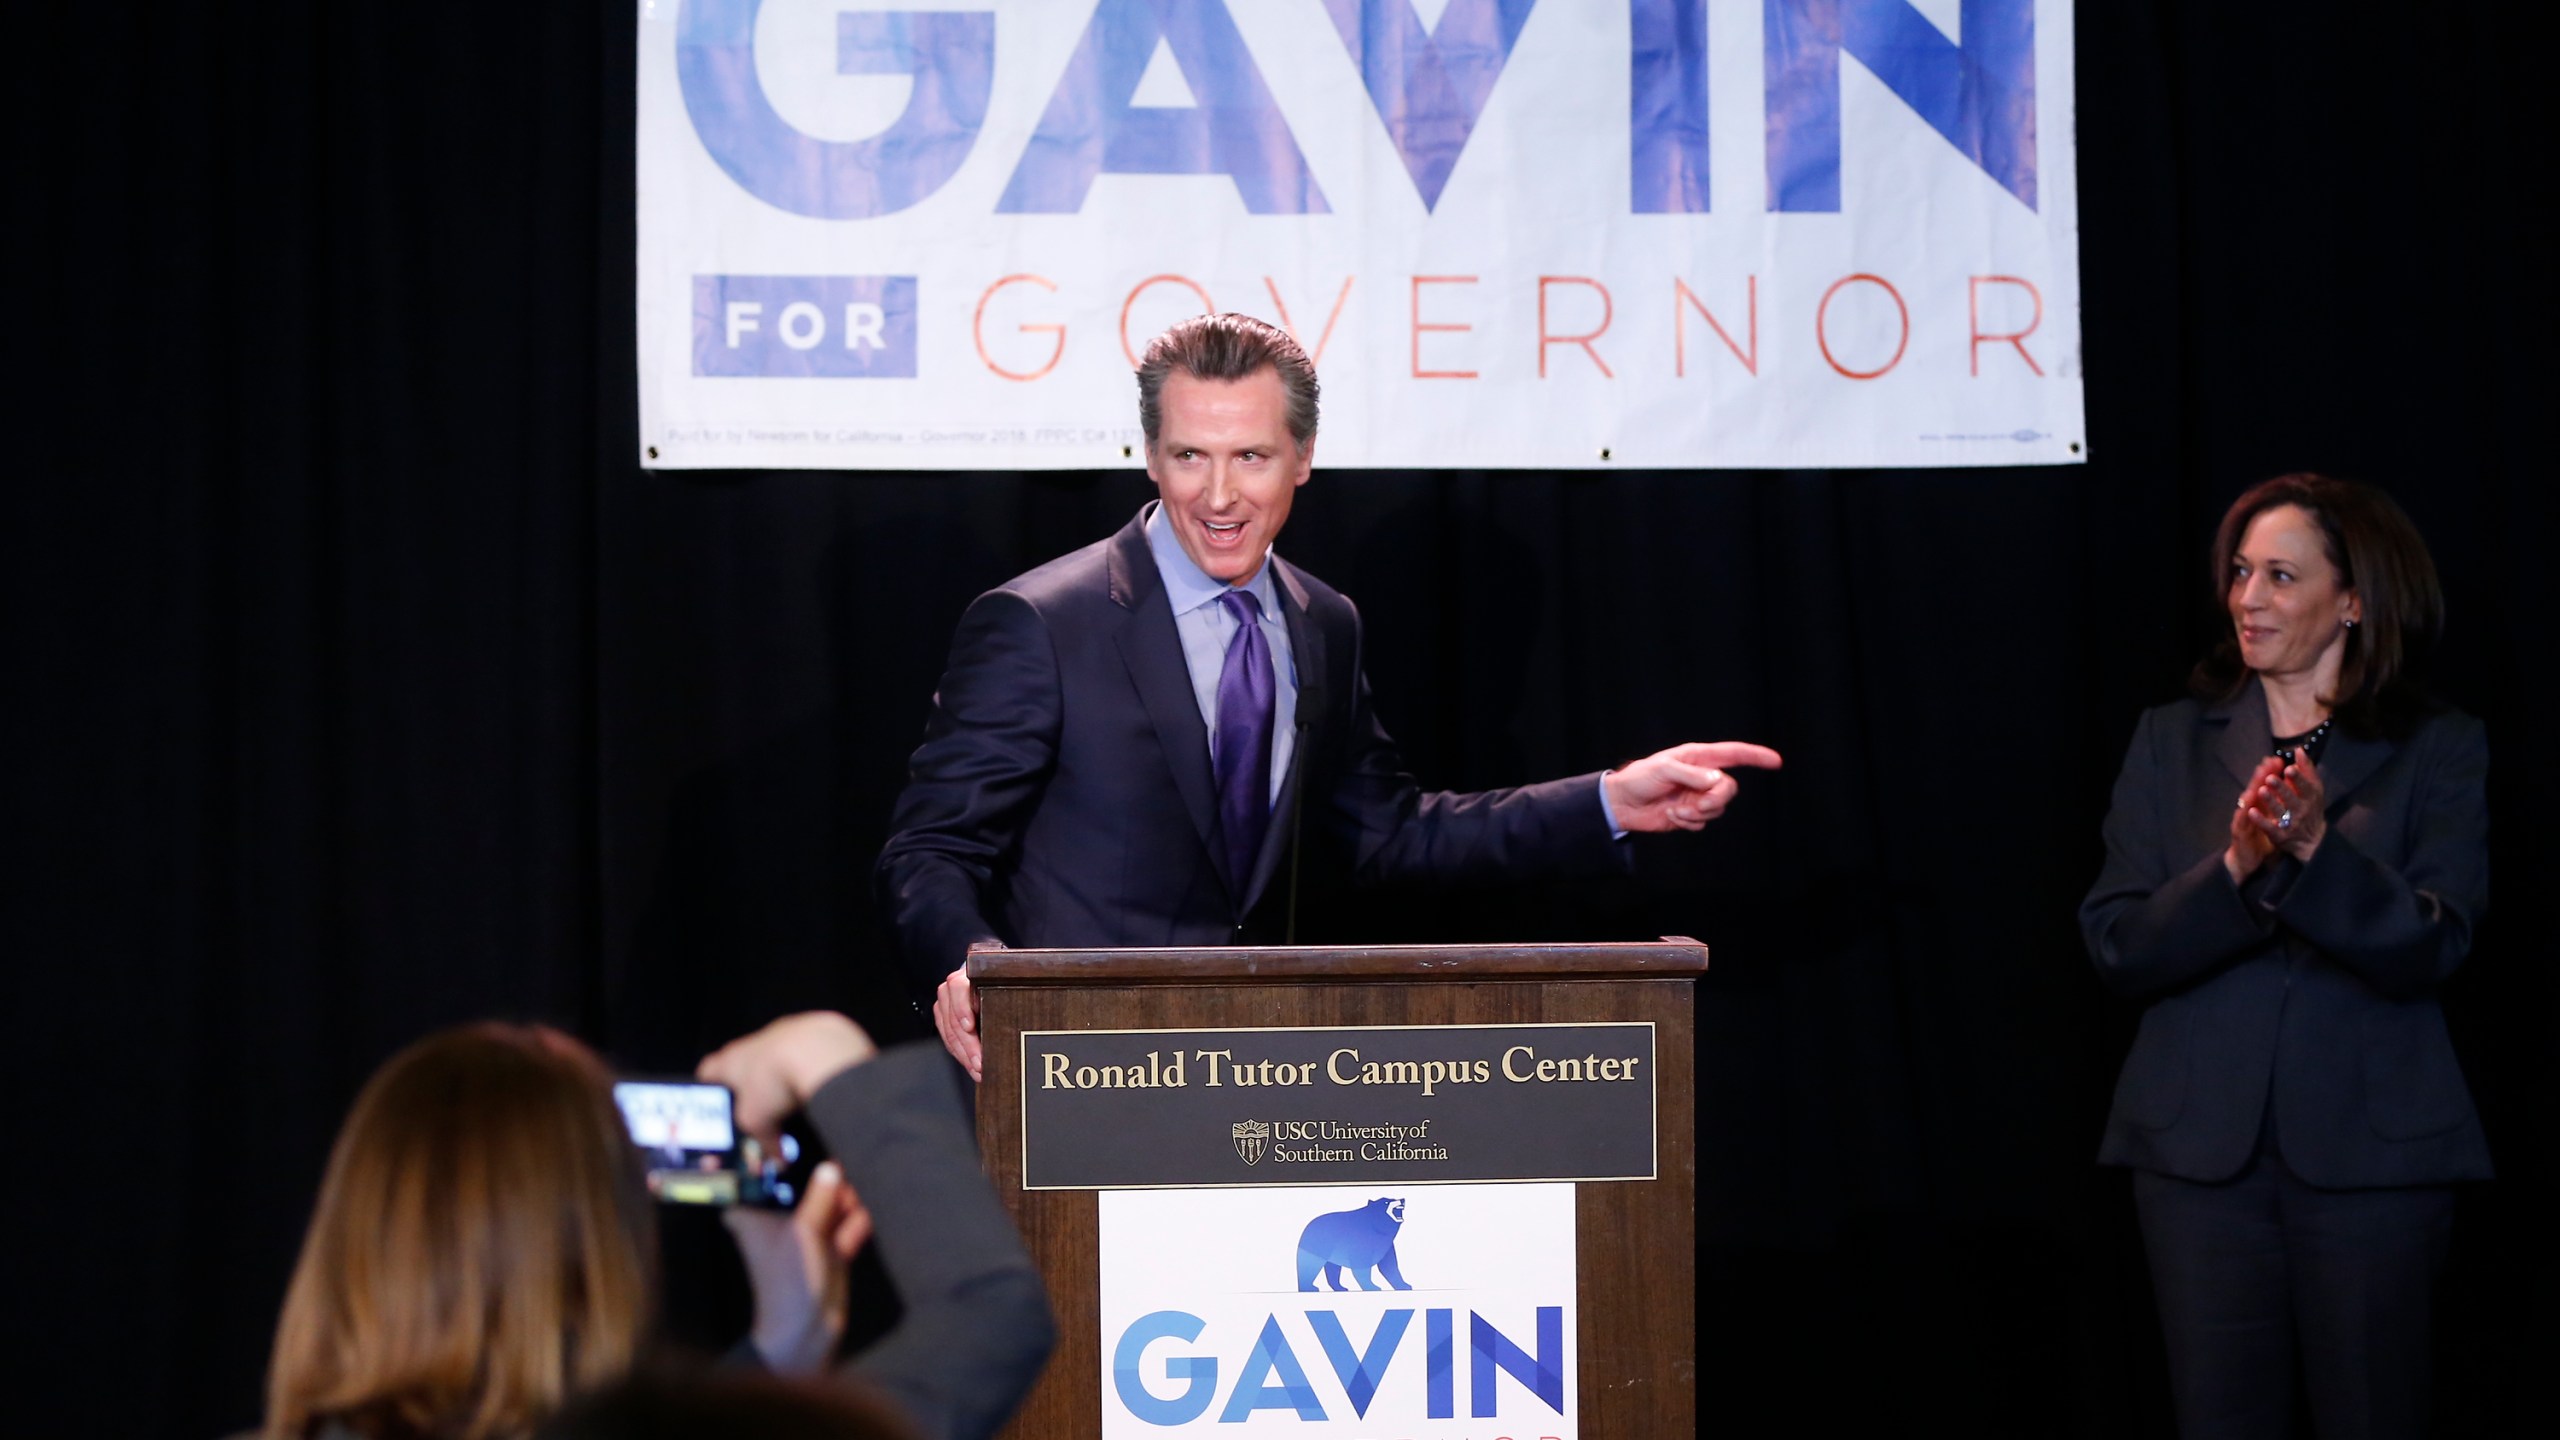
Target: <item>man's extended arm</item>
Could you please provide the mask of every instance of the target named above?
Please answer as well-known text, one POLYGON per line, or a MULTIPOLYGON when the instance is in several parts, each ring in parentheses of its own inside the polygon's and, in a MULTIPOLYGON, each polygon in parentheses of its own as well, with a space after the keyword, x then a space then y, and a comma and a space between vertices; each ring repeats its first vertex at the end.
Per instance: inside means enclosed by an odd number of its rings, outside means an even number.
POLYGON ((1698 829, 1721 814, 1738 790, 1728 767, 1778 768, 1782 761, 1776 751, 1746 742, 1696 742, 1672 747, 1602 776, 1590 774, 1477 793, 1423 792, 1409 773, 1375 713, 1361 658, 1361 628, 1355 609, 1348 617, 1350 665, 1333 682, 1347 685, 1352 698, 1342 758, 1327 794, 1312 797, 1348 848, 1359 880, 1490 881, 1533 873, 1611 873, 1630 863, 1625 846, 1614 843, 1620 833, 1698 829))

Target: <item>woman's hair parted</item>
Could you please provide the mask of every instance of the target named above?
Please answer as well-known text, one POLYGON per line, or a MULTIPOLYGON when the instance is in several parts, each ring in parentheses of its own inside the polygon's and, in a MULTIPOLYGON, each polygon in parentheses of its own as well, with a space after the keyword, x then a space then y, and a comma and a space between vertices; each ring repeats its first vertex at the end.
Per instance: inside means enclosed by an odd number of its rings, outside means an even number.
POLYGON ((655 1217, 602 1063, 574 1039, 544 1027, 483 1023, 444 1031, 417 1042, 382 1066, 361 1092, 336 1142, 279 1322, 269 1377, 266 1435, 301 1438, 328 1420, 370 1437, 433 1436, 469 1440, 525 1434, 574 1393, 628 1372, 654 1303, 655 1217))
POLYGON ((1276 371, 1287 393, 1286 424, 1302 452, 1316 437, 1319 419, 1319 385, 1313 364, 1299 343, 1286 331, 1252 316, 1232 312, 1194 316, 1174 325, 1151 341, 1137 369, 1142 430, 1150 448, 1158 438, 1161 420, 1161 392, 1166 376, 1177 369, 1200 381, 1238 382, 1268 366, 1276 371))
POLYGON ((2282 475, 2251 487, 2232 504, 2215 532, 2209 562, 2216 611, 2224 616, 2220 637, 2194 669, 2190 688, 2203 699, 2226 700, 2237 694, 2250 676, 2227 616, 2235 559, 2250 524, 2263 512, 2289 504, 2305 511, 2322 535, 2326 557, 2360 601, 2361 621, 2347 633, 2336 695, 2322 698, 2346 729, 2364 735, 2404 733, 2426 707, 2422 671, 2442 633, 2445 608, 2437 571, 2423 538, 2399 506, 2382 490, 2357 482, 2307 472, 2282 475))

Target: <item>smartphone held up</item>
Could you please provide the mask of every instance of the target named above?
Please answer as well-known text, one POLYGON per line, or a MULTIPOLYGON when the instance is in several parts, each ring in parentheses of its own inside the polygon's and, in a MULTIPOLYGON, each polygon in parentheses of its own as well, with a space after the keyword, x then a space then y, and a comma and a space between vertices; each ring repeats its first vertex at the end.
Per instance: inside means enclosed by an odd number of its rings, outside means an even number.
POLYGON ((733 1095, 726 1086, 683 1079, 629 1079, 616 1082, 613 1091, 632 1141, 642 1154, 649 1192, 662 1203, 718 1206, 741 1205, 787 1210, 796 1204, 817 1161, 816 1146, 786 1125, 775 1154, 735 1125, 733 1095))

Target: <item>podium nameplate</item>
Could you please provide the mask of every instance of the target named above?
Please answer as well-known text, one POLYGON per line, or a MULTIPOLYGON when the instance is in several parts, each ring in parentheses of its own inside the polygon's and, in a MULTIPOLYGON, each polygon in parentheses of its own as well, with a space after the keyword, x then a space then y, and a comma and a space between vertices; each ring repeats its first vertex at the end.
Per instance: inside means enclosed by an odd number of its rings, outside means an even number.
POLYGON ((1444 1182, 1650 1180, 1656 1176, 1656 1035, 1652 1022, 1023 1032, 1020 1037, 1022 1184, 1025 1190, 1404 1184, 1444 1182))

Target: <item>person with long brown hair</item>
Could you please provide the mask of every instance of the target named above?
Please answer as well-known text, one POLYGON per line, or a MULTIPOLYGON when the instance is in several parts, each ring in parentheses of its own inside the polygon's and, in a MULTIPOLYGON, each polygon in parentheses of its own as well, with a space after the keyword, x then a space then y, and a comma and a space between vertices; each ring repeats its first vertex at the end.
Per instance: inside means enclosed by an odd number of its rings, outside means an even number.
MULTIPOLYGON (((655 1212, 604 1065, 578 1041, 548 1027, 480 1023, 429 1035, 386 1062, 360 1093, 335 1146, 279 1322, 268 1384, 266 1440, 520 1440, 577 1397, 617 1387, 647 1355, 657 1293, 655 1212)), ((906 1312, 889 1335, 847 1363, 848 1377, 928 1436, 985 1436, 1009 1415, 1044 1363, 1053 1333, 1035 1269, 976 1164, 954 1069, 935 1046, 907 1046, 882 1057, 852 1021, 822 1012, 779 1020, 704 1061, 704 1076, 740 1090, 740 1124, 763 1133, 804 1104, 831 1151, 791 1217, 730 1213, 757 1297, 752 1358, 780 1370, 822 1370, 846 1327, 844 1264, 877 1228, 896 1237, 882 1254, 906 1312)))
POLYGON ((654 1217, 602 1064, 579 1043, 549 1028, 486 1023, 444 1031, 421 1040, 384 1065, 362 1091, 338 1137, 281 1315, 270 1373, 266 1434, 281 1439, 333 1432, 366 1436, 449 1435, 471 1440, 524 1433, 575 1392, 629 1371, 649 1320, 655 1255, 654 1217))
POLYGON ((2213 586, 2228 623, 2192 678, 2193 698, 2146 712, 2130 745, 2105 826, 2106 863, 2079 914, 2089 953, 2110 988, 2147 1003, 2107 1121, 2100 1162, 2128 1167, 2165 1337, 2177 1424, 2187 1438, 2287 1436, 2298 1379, 2321 1439, 2421 1435, 2428 1424, 2430 1299, 2449 1239, 2455 1182, 2489 1177, 2489 1153, 2438 1004, 2437 989, 2467 956, 2487 898, 2486 738, 2479 722, 2434 702, 2420 681, 2444 617, 2435 567, 2413 525, 2378 489, 2300 473, 2258 484, 2233 503, 2212 541, 2213 586))

